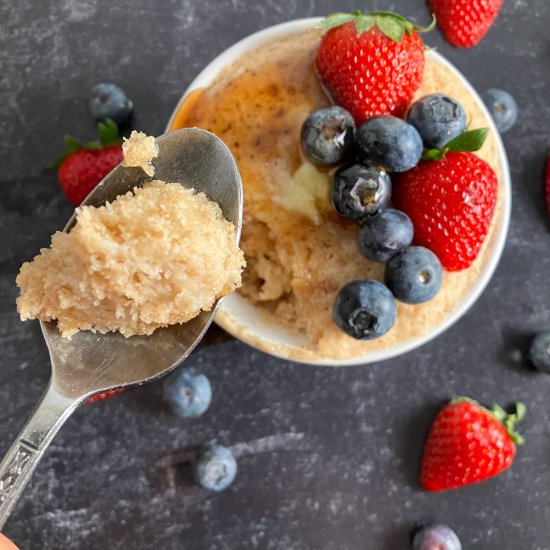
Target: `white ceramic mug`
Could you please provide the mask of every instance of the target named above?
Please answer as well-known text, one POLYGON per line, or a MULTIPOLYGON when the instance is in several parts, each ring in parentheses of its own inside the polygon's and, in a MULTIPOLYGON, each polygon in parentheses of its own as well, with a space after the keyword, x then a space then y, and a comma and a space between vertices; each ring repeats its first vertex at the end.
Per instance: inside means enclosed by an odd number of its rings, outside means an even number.
MULTIPOLYGON (((479 297, 487 285, 495 270, 503 250, 509 225, 511 208, 511 183, 508 163, 504 147, 497 129, 481 99, 475 90, 457 69, 439 53, 430 50, 425 53, 437 62, 453 71, 467 86, 472 95, 487 115, 491 131, 496 136, 498 161, 500 165, 502 177, 499 188, 502 210, 493 245, 487 252, 487 257, 482 270, 459 305, 438 325, 420 337, 395 347, 369 352, 356 358, 336 360, 330 358, 300 359, 300 351, 306 342, 305 337, 295 333, 267 318, 261 309, 251 304, 237 292, 224 299, 215 320, 217 324, 235 337, 260 350, 282 358, 318 365, 344 366, 366 364, 380 361, 406 353, 428 342, 446 330, 467 312, 479 297)), ((184 99, 194 90, 210 86, 221 70, 235 62, 247 52, 279 37, 309 29, 316 25, 321 18, 307 18, 292 21, 273 26, 248 36, 223 52, 207 65, 188 87, 172 114, 167 126, 168 131, 184 99)))

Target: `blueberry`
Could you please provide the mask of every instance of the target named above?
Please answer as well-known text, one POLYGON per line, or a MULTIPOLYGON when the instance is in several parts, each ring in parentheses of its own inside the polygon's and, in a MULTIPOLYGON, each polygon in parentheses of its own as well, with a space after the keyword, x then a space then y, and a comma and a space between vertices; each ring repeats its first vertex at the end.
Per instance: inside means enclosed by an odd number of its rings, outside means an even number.
POLYGON ((541 371, 550 374, 550 329, 539 333, 536 335, 531 344, 529 353, 531 361, 536 368, 541 371))
POLYGON ((438 149, 442 149, 445 144, 462 133, 466 126, 466 116, 463 108, 457 101, 443 94, 432 94, 423 97, 417 101, 413 103, 408 114, 408 122, 416 128, 420 134, 426 147, 438 149))
POLYGON ((366 258, 373 261, 386 262, 409 246, 412 241, 414 233, 413 225, 409 217, 403 212, 393 209, 385 209, 373 216, 369 216, 363 220, 361 229, 358 231, 357 239, 359 250, 366 258))
POLYGON ((413 539, 413 550, 461 550, 462 548, 459 538, 451 528, 445 525, 439 524, 434 524, 432 525, 428 525, 417 531, 413 539))
POLYGON ((212 392, 210 383, 207 377, 194 368, 186 368, 178 371, 173 375, 166 379, 164 386, 164 395, 166 400, 175 414, 184 418, 192 418, 202 415, 208 408, 211 402, 212 392))
POLYGON ((127 121, 133 109, 133 104, 122 89, 116 85, 111 83, 99 83, 92 90, 88 102, 88 108, 90 113, 93 118, 100 121, 109 118, 116 122, 117 124, 121 124, 127 121))
POLYGON ((499 131, 503 133, 512 128, 516 122, 518 114, 518 110, 517 105, 512 95, 503 90, 495 89, 488 89, 482 96, 485 103, 499 131))
POLYGON ((340 216, 354 220, 358 220, 367 215, 375 214, 379 210, 387 206, 391 197, 391 180, 386 172, 364 164, 356 164, 339 169, 335 174, 332 191, 332 203, 336 211, 340 216))
POLYGON ((237 472, 237 464, 234 456, 229 448, 217 444, 202 447, 192 465, 194 479, 199 485, 205 489, 217 492, 222 491, 228 487, 234 480, 237 472))
POLYGON ((332 166, 342 163, 353 148, 354 143, 355 125, 352 115, 342 107, 332 106, 314 111, 306 118, 301 131, 301 144, 304 155, 313 163, 319 166, 332 166))
POLYGON ((357 131, 357 142, 367 161, 371 164, 380 165, 389 171, 402 172, 406 171, 417 165, 422 155, 423 149, 422 138, 416 129, 399 118, 385 115, 372 118, 361 125, 357 131))
POLYGON ((401 253, 390 259, 385 268, 385 283, 392 292, 396 299, 409 304, 419 304, 431 300, 439 291, 442 281, 442 267, 440 261, 434 253, 423 247, 414 246, 406 249, 401 253))
POLYGON ((357 280, 349 283, 340 290, 336 298, 333 308, 333 318, 339 328, 355 339, 364 340, 379 338, 389 331, 395 322, 397 314, 395 300, 391 293, 382 283, 372 280, 357 280))

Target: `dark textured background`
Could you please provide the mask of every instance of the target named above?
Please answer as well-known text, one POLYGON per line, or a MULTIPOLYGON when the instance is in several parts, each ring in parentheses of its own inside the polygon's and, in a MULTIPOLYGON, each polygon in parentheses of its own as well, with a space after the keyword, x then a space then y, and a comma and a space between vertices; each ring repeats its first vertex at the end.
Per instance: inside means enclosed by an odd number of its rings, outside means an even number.
MULTIPOLYGON (((550 325, 550 241, 543 203, 542 166, 549 144, 550 6, 547 0, 505 0, 501 15, 483 43, 470 51, 453 50, 435 31, 427 40, 457 65, 480 91, 491 86, 506 88, 517 98, 521 113, 517 125, 505 137, 513 178, 513 215, 507 247, 495 277, 475 307, 447 333, 421 349, 400 358, 373 366, 336 369, 301 366, 271 358, 234 341, 203 348, 189 362, 200 362, 214 384, 214 402, 202 419, 184 422, 170 414, 162 401, 160 382, 78 410, 59 433, 5 530, 24 549, 242 549, 408 549, 408 532, 417 520, 436 519, 453 525, 468 550, 550 549, 550 377, 535 373, 524 361, 525 346, 532 332, 550 325), (523 400, 530 409, 522 428, 527 441, 509 472, 484 484, 444 494, 427 494, 418 489, 417 474, 422 442, 434 414, 444 399, 462 393, 487 402, 523 400), (185 467, 170 466, 170 453, 216 439, 239 452, 239 475, 231 488, 219 496, 191 486, 185 467)), ((258 29, 290 19, 358 7, 356 1, 288 0, 118 0, 0 0, 0 263, 0 339, 3 358, 0 370, 0 452, 5 452, 48 381, 48 357, 37 323, 20 323, 15 310, 15 276, 22 261, 30 259, 71 214, 71 208, 58 189, 54 174, 42 171, 60 152, 65 132, 84 139, 94 136, 84 101, 92 84, 112 80, 127 90, 136 104, 133 126, 152 134, 161 134, 170 113, 188 83, 208 61, 237 40, 258 29)), ((423 0, 369 1, 373 9, 396 9, 424 24, 429 17, 423 0)))

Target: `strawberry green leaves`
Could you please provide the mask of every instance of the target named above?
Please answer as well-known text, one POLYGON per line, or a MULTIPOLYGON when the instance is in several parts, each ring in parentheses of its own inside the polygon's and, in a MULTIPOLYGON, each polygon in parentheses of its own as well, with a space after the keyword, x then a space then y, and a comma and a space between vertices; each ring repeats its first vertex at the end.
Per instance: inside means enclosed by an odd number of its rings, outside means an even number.
POLYGON ((359 15, 355 20, 355 24, 357 32, 359 35, 367 31, 374 25, 376 21, 375 17, 367 14, 368 15, 359 15))
POLYGON ((489 128, 481 128, 464 132, 447 143, 444 148, 449 151, 458 152, 471 152, 478 151, 483 145, 488 134, 489 128))
POLYGON ((63 155, 54 163, 49 168, 58 168, 66 157, 75 152, 81 150, 97 151, 110 146, 121 145, 122 143, 122 139, 119 134, 118 126, 112 119, 106 119, 106 121, 98 123, 97 128, 99 139, 85 143, 81 143, 75 139, 68 135, 64 135, 64 142, 67 152, 63 155))
POLYGON ((405 33, 410 35, 413 31, 420 32, 428 32, 434 28, 436 22, 434 17, 428 27, 421 27, 410 22, 400 15, 392 12, 377 12, 363 13, 359 11, 355 11, 351 13, 344 13, 340 12, 331 14, 318 24, 318 29, 328 30, 350 22, 354 21, 357 32, 359 35, 371 29, 374 25, 387 37, 396 42, 401 43, 405 33))
POLYGON ((355 11, 352 13, 345 13, 339 12, 330 14, 318 24, 317 28, 324 30, 328 30, 332 28, 335 28, 351 21, 355 20, 362 15, 360 11, 355 11))
POLYGON ((516 444, 520 445, 524 443, 524 439, 520 434, 515 431, 515 425, 523 420, 527 411, 526 405, 520 402, 515 403, 515 413, 508 413, 498 404, 494 403, 492 409, 490 409, 483 407, 476 401, 470 398, 463 396, 452 398, 451 404, 452 403, 468 402, 480 407, 485 411, 492 416, 502 424, 508 433, 510 437, 516 444))
POLYGON ((399 43, 401 42, 406 31, 411 32, 411 29, 408 29, 408 26, 396 18, 392 17, 378 15, 376 18, 376 25, 384 35, 395 41, 399 43))
POLYGON ((120 137, 117 124, 113 120, 108 118, 105 122, 99 122, 98 125, 99 141, 102 148, 114 145, 122 145, 122 140, 120 137))
POLYGON ((423 160, 442 160, 447 152, 474 152, 479 150, 483 145, 490 129, 486 128, 482 128, 473 130, 466 131, 461 134, 447 143, 441 150, 437 149, 429 149, 425 151, 422 157, 423 160))
POLYGON ((519 444, 524 444, 524 439, 520 434, 515 431, 515 424, 521 421, 525 416, 527 408, 523 403, 519 402, 515 404, 516 413, 511 414, 507 413, 499 404, 493 404, 493 409, 489 412, 503 424, 514 443, 519 444))

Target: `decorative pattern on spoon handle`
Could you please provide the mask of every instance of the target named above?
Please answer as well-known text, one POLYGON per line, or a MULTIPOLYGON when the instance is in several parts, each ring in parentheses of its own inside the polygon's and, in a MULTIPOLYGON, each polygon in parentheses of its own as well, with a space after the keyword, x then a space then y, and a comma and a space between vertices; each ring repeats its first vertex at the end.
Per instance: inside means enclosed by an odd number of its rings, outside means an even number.
POLYGON ((9 515, 12 508, 33 472, 40 458, 41 453, 35 446, 20 438, 12 447, 0 465, 0 528, 9 515))
POLYGON ((0 530, 1 530, 31 477, 39 461, 53 438, 63 423, 85 396, 70 398, 62 395, 54 384, 50 383, 38 405, 0 464, 0 530))
POLYGON ((18 479, 35 452, 34 450, 30 450, 29 445, 25 445, 25 441, 21 441, 5 470, 0 478, 0 505, 5 501, 13 488, 16 484, 18 479))

